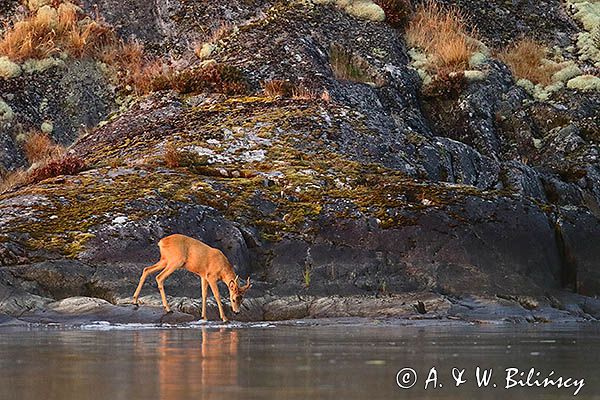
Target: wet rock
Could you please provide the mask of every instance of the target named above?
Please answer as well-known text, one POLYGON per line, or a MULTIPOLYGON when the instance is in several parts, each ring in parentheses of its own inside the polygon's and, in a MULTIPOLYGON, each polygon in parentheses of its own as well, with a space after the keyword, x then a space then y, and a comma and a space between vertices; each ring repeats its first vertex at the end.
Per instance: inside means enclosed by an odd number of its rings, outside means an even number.
POLYGON ((583 213, 572 210, 564 210, 563 217, 557 221, 557 233, 562 253, 563 272, 562 277, 565 286, 569 285, 579 293, 587 295, 596 295, 600 289, 598 277, 600 273, 597 260, 600 255, 600 248, 597 244, 597 238, 600 238, 600 225, 595 217, 590 213, 583 213))
POLYGON ((42 323, 58 323, 62 324, 77 325, 97 321, 106 321, 112 323, 175 323, 190 322, 196 319, 192 316, 184 313, 176 312, 165 314, 162 308, 136 307, 132 305, 128 306, 115 306, 101 299, 82 297, 73 297, 48 304, 48 306, 45 310, 29 313, 25 313, 19 317, 20 320, 29 322, 42 323))

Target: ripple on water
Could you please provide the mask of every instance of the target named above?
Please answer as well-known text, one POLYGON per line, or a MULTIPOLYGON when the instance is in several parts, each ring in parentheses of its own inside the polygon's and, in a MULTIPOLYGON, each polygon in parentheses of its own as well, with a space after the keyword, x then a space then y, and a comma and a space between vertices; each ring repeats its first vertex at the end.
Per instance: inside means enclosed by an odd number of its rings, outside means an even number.
POLYGON ((261 322, 262 323, 250 322, 233 322, 225 323, 199 320, 193 322, 182 324, 154 323, 113 323, 106 321, 96 321, 86 324, 80 325, 79 329, 83 330, 98 331, 127 330, 145 330, 168 329, 193 329, 202 327, 209 328, 267 328, 276 327, 273 324, 261 322))

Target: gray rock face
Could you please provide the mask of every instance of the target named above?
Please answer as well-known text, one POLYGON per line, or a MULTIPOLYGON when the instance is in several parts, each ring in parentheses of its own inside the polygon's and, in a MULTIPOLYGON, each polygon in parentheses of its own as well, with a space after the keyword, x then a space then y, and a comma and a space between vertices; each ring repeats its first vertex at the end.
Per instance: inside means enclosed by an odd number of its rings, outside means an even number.
POLYGON ((111 0, 83 0, 83 5, 86 10, 92 13, 96 10, 114 27, 121 37, 128 39, 132 38, 141 41, 147 49, 165 54, 173 53, 178 54, 193 49, 195 42, 204 40, 209 36, 211 31, 218 29, 221 23, 237 24, 254 18, 275 2, 264 0, 248 2, 243 0, 235 0, 224 3, 200 2, 189 2, 185 3, 170 0, 151 3, 136 0, 126 2, 111 0))
POLYGON ((307 268, 312 272, 308 293, 320 294, 374 292, 385 291, 398 292, 420 290, 431 290, 442 293, 458 294, 467 292, 492 293, 542 293, 546 289, 560 288, 561 260, 555 241, 554 232, 545 215, 534 206, 525 202, 508 200, 491 202, 477 198, 468 198, 462 206, 443 212, 430 211, 417 216, 412 226, 383 230, 368 221, 342 221, 326 217, 318 222, 320 227, 319 233, 310 242, 282 241, 271 250, 273 257, 268 279, 290 292, 301 290, 303 271, 307 268), (460 224, 451 215, 461 215, 460 224))
POLYGON ((491 47, 503 47, 524 36, 530 36, 534 31, 536 39, 548 44, 566 47, 573 43, 573 33, 578 31, 577 26, 565 10, 564 3, 558 0, 524 1, 489 2, 484 0, 452 0, 447 2, 458 5, 464 13, 468 15, 472 24, 478 27, 478 32, 491 47))
MULTIPOLYGON (((90 231, 94 236, 88 243, 85 250, 81 255, 81 260, 92 263, 147 263, 152 264, 159 260, 158 242, 161 238, 176 233, 184 234, 203 241, 211 246, 218 248, 224 252, 239 274, 244 276, 250 273, 252 264, 247 244, 241 231, 232 223, 205 206, 180 204, 173 207, 173 213, 162 218, 158 216, 145 221, 132 221, 124 217, 116 217, 108 225, 100 226, 90 231)), ((165 203, 148 202, 132 206, 147 211, 154 209, 157 213, 159 207, 164 214, 165 203)))

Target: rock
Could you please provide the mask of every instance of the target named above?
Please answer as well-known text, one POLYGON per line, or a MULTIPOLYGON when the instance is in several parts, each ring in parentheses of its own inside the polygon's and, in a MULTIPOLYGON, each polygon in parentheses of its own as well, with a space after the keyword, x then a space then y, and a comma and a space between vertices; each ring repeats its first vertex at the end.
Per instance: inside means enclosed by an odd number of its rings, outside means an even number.
MULTIPOLYGON (((533 99, 517 82, 518 78, 482 44, 466 81, 457 72, 450 87, 426 87, 410 62, 403 34, 389 25, 358 20, 342 10, 301 1, 164 2, 155 7, 140 7, 139 3, 100 0, 97 8, 124 38, 134 35, 155 55, 173 58, 186 73, 202 61, 187 59, 192 47, 210 40, 211 58, 203 63, 231 67, 221 78, 225 84, 247 84, 247 95, 161 91, 121 100, 95 60, 50 59, 41 63, 45 70, 28 73, 36 63, 29 61, 20 76, 1 80, 3 118, 0 137, 0 164, 9 170, 26 165, 18 136, 23 129, 43 127, 61 144, 70 144, 69 153, 86 161, 86 169, 74 175, 56 176, 0 194, 0 312, 31 321, 82 323, 104 318, 108 321, 177 322, 199 317, 200 279, 185 270, 175 272, 165 284, 170 303, 182 314, 163 316, 154 278, 149 278, 142 291, 146 305, 135 312, 128 302, 144 268, 158 261, 158 239, 176 232, 192 236, 222 250, 242 277, 250 276, 254 285, 239 320, 346 316, 531 321, 597 318, 595 301, 585 303, 580 296, 598 296, 600 280, 597 270, 600 212, 599 117, 600 93, 560 87, 547 99, 533 99), (290 86, 289 94, 263 96, 263 87, 270 80, 290 86), (345 65, 335 65, 335 52, 345 54, 345 65), (96 128, 77 138, 81 126, 96 128), (356 73, 340 74, 343 66, 356 73)), ((489 47, 505 46, 521 32, 534 31, 549 44, 569 46, 578 29, 556 0, 536 2, 452 2, 483 26, 481 38, 489 47)), ((211 299, 208 315, 216 319, 216 306, 211 299)), ((84 9, 91 10, 94 4, 84 0, 84 9)))
POLYGON ((0 91, 6 104, 12 109, 14 116, 9 125, 3 124, 0 142, 0 169, 12 170, 25 165, 24 155, 16 139, 17 135, 29 130, 42 130, 42 125, 52 121, 51 136, 55 142, 65 145, 71 144, 78 136, 82 127, 93 127, 109 115, 115 106, 114 99, 115 95, 109 85, 108 78, 104 76, 94 60, 72 60, 62 66, 56 66, 41 72, 37 71, 10 79, 0 79, 0 91))
POLYGON ((105 321, 111 323, 175 323, 190 322, 196 319, 193 316, 177 312, 167 314, 160 308, 141 307, 137 308, 132 305, 128 306, 115 306, 103 300, 93 298, 81 297, 73 297, 49 304, 46 310, 22 314, 19 319, 23 321, 40 323, 56 323, 72 325, 79 325, 96 321, 105 321))

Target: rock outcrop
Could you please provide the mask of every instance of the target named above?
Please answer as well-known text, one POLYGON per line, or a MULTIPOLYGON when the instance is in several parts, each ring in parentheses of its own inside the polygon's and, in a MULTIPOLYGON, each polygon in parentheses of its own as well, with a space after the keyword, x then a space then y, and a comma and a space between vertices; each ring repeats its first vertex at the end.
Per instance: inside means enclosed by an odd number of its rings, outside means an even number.
MULTIPOLYGON (((103 299, 102 310, 121 303, 132 293, 142 268, 158 258, 157 240, 170 233, 184 233, 223 250, 241 274, 257 281, 244 319, 268 319, 348 315, 377 316, 373 309, 383 306, 371 296, 387 296, 388 316, 418 313, 413 305, 433 294, 448 316, 460 316, 465 309, 493 310, 501 318, 535 321, 525 306, 547 310, 537 321, 567 315, 590 319, 600 316, 598 310, 582 310, 583 297, 600 295, 600 93, 563 88, 546 101, 533 99, 502 62, 489 58, 482 68, 484 79, 463 82, 459 89, 441 93, 424 93, 418 73, 413 69, 400 31, 386 24, 358 20, 339 9, 307 2, 228 2, 227 6, 167 2, 152 8, 129 2, 99 1, 98 8, 123 36, 134 34, 156 53, 182 54, 220 19, 240 26, 216 44, 210 59, 242 70, 249 88, 248 96, 162 91, 145 96, 76 140, 68 152, 86 161, 87 169, 75 176, 58 176, 0 194, 0 314, 39 315, 40 310, 61 311, 55 301, 79 296, 103 299), (366 72, 362 82, 338 79, 329 62, 332 46, 347 50, 366 72), (261 85, 276 78, 302 91, 286 98, 261 94, 261 85), (498 312, 506 301, 524 314, 498 312), (471 296, 491 301, 489 308, 472 304, 471 296), (401 307, 396 304, 407 292, 414 296, 401 307), (365 296, 370 299, 355 307, 347 303, 365 296), (313 299, 309 306, 295 295, 313 299), (201 27, 190 22, 200 15, 201 27), (348 296, 338 305, 335 296, 348 296)), ((75 139, 76 126, 96 126, 113 108, 114 96, 94 65, 82 61, 62 69, 52 69, 28 83, 26 91, 14 91, 9 106, 20 111, 20 124, 39 124, 52 116, 57 140, 66 144, 75 139), (56 92, 42 114, 36 99, 46 98, 56 92)), ((482 40, 492 47, 507 43, 516 33, 534 29, 556 46, 571 46, 578 26, 566 13, 523 16, 515 10, 493 14, 503 6, 457 1, 481 28, 482 40), (507 19, 512 29, 495 29, 498 14, 507 19)), ((199 298, 199 280, 181 271, 167 281, 167 293, 181 299, 178 310, 197 315, 197 303, 190 307, 189 298, 199 298)), ((18 149, 8 140, 2 161, 6 168, 20 165, 18 149)), ((23 81, 0 80, 3 96, 23 81)), ((117 321, 127 320, 130 311, 119 309, 117 321)), ((551 10, 560 2, 545 1, 551 10)), ((153 314, 143 320, 156 322, 153 314)))

